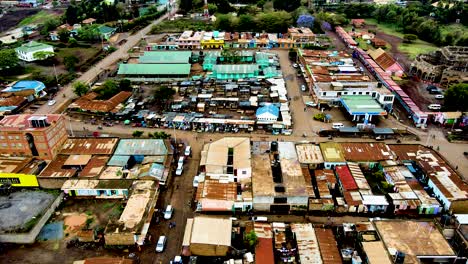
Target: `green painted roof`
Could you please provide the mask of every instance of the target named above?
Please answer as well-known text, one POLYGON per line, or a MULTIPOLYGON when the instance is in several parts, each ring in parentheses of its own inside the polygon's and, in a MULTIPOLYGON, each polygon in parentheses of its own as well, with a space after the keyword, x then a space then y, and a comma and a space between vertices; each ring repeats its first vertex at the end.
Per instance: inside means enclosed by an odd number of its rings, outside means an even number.
POLYGON ((121 75, 178 75, 189 75, 191 67, 191 64, 119 64, 118 74, 121 75))
POLYGON ((188 63, 192 53, 191 51, 149 51, 144 53, 144 55, 140 56, 139 61, 141 63, 166 63, 177 64, 188 63))
POLYGON ((15 49, 15 50, 25 52, 25 53, 30 52, 40 51, 44 49, 54 47, 52 46, 47 44, 41 43, 35 41, 31 41, 28 43, 24 44, 21 46, 15 49))
POLYGON ((256 64, 225 64, 221 65, 214 65, 213 68, 213 72, 215 72, 218 74, 226 74, 247 73, 254 73, 259 71, 259 66, 256 64))
POLYGON ((381 105, 377 103, 375 99, 368 95, 346 95, 341 97, 341 101, 343 105, 351 114, 380 113, 386 112, 381 106, 381 105))
POLYGON ((105 34, 110 33, 117 30, 116 29, 116 28, 109 27, 105 25, 100 25, 102 26, 98 27, 98 29, 101 34, 105 34))

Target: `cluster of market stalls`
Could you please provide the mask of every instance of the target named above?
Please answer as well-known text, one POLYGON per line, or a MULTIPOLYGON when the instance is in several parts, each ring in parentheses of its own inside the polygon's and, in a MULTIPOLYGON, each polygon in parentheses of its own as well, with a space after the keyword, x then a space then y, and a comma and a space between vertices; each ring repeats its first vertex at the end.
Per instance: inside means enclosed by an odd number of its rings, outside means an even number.
POLYGON ((158 114, 149 110, 140 110, 127 118, 135 122, 137 126, 152 127, 161 127, 204 132, 237 132, 241 130, 252 131, 256 129, 260 129, 277 134, 281 133, 286 134, 291 134, 292 118, 290 112, 286 86, 283 78, 261 80, 253 79, 234 81, 213 80, 209 82, 199 81, 188 81, 172 83, 170 87, 178 91, 179 97, 172 102, 170 112, 158 114))
POLYGON ((142 110, 136 115, 135 115, 133 120, 143 127, 154 127, 169 128, 181 130, 190 130, 200 132, 251 132, 257 129, 266 129, 270 131, 275 131, 275 133, 290 133, 290 125, 286 126, 282 121, 270 122, 270 124, 259 124, 259 122, 254 119, 242 118, 234 118, 228 115, 213 115, 210 117, 204 117, 204 115, 200 113, 187 113, 169 112, 162 114, 158 114, 146 110, 142 110))

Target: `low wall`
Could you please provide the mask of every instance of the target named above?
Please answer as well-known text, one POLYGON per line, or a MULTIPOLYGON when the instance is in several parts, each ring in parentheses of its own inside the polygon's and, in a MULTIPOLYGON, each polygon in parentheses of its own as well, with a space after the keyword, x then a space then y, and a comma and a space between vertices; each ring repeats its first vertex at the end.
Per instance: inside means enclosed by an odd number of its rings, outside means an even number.
POLYGON ((60 204, 63 198, 63 193, 61 193, 44 213, 41 218, 33 228, 27 233, 12 233, 0 234, 0 242, 4 243, 27 244, 31 244, 35 242, 35 240, 42 228, 46 223, 50 217, 55 211, 55 210, 60 204))

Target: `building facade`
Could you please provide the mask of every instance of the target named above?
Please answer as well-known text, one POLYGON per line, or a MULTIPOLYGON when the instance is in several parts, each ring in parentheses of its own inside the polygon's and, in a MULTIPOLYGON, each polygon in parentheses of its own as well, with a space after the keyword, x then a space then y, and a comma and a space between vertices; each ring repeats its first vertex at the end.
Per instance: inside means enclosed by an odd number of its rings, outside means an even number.
POLYGON ((6 116, 0 123, 0 154, 12 156, 32 156, 42 158, 48 160, 53 159, 60 150, 63 144, 68 137, 66 130, 64 117, 61 115, 52 114, 48 115, 18 115, 6 116))

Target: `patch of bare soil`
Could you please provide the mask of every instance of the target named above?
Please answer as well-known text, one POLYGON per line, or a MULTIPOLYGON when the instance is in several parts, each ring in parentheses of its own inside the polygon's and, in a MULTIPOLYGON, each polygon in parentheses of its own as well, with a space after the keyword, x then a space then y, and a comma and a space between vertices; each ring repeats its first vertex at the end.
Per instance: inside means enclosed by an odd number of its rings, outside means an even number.
POLYGON ((363 28, 370 29, 376 32, 376 37, 382 39, 391 45, 392 48, 388 51, 406 70, 408 70, 411 63, 411 59, 406 55, 406 53, 401 52, 398 48, 404 40, 396 36, 387 34, 381 31, 378 31, 376 26, 374 25, 368 25, 363 28))
POLYGON ((0 33, 7 31, 12 28, 18 25, 19 22, 25 18, 33 15, 39 12, 41 10, 39 9, 19 9, 21 10, 17 10, 9 11, 1 17, 0 21, 0 33))

